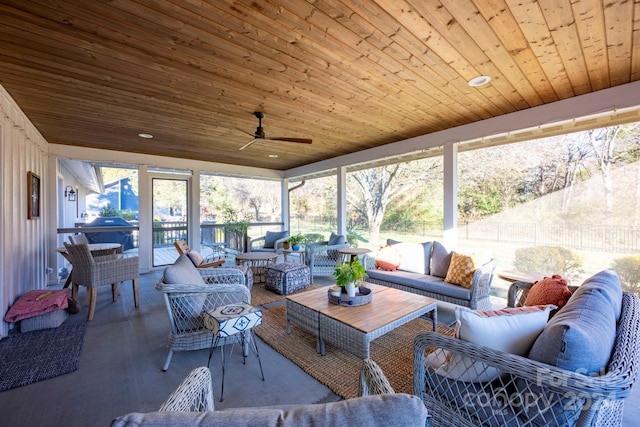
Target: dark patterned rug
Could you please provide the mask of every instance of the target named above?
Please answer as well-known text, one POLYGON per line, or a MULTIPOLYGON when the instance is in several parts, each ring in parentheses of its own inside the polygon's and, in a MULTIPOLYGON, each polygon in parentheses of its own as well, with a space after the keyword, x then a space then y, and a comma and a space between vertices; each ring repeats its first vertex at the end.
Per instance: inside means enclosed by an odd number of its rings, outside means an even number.
POLYGON ((76 371, 83 341, 86 330, 86 322, 77 324, 65 325, 55 328, 22 333, 11 334, 6 338, 0 341, 0 392, 76 371))

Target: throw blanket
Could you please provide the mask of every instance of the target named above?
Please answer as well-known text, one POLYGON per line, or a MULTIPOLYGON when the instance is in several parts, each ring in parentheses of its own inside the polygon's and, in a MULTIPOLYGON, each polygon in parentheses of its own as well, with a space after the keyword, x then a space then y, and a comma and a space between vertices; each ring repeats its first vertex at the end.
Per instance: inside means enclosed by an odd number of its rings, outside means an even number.
POLYGON ((43 290, 32 290, 20 296, 6 314, 4 320, 10 323, 61 309, 68 308, 68 299, 71 295, 71 289, 52 290, 51 291, 43 290))

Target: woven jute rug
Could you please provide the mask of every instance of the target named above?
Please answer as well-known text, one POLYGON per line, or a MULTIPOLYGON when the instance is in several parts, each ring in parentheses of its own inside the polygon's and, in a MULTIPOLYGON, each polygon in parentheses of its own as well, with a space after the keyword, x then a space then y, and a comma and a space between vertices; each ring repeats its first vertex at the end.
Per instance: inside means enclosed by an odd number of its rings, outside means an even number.
MULTIPOLYGON (((314 378, 328 387, 336 394, 346 399, 356 397, 358 392, 359 373, 362 362, 358 357, 327 343, 325 356, 316 353, 316 337, 302 330, 292 323, 291 334, 286 333, 286 310, 284 305, 263 311, 263 324, 255 328, 254 332, 269 345, 297 365, 314 378)), ((412 393, 413 383, 413 339, 420 331, 432 331, 432 322, 426 319, 418 318, 374 340, 370 345, 370 358, 380 366, 396 393, 412 393)), ((439 326, 439 332, 451 335, 453 330, 439 326)))
MULTIPOLYGON (((254 306, 259 306, 286 299, 286 295, 282 295, 278 294, 273 291, 265 289, 264 283, 260 283, 252 285, 251 294, 251 304, 254 306)), ((310 289, 312 289, 322 286, 315 284, 311 284, 309 288, 301 290, 299 292, 310 289)))

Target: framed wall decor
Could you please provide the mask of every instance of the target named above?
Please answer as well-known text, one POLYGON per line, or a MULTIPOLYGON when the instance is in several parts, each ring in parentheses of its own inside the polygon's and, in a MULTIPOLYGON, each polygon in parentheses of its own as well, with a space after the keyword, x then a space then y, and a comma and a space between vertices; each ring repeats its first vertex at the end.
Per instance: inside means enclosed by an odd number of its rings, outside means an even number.
POLYGON ((28 183, 27 187, 28 197, 28 219, 40 218, 40 177, 32 172, 28 172, 28 183))

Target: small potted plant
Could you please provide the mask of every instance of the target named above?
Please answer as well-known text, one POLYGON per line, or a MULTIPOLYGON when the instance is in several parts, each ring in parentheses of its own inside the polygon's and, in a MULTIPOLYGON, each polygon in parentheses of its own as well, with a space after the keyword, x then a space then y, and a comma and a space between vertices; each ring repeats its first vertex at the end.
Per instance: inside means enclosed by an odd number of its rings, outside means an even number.
POLYGON ((336 285, 345 288, 349 297, 354 297, 356 292, 356 288, 361 285, 362 279, 367 275, 364 267, 357 257, 351 262, 343 262, 337 265, 333 274, 336 279, 336 285))
POLYGON ((300 244, 304 243, 305 241, 305 237, 300 233, 296 233, 298 234, 293 235, 288 238, 288 242, 289 242, 293 250, 296 251, 300 250, 300 244))

